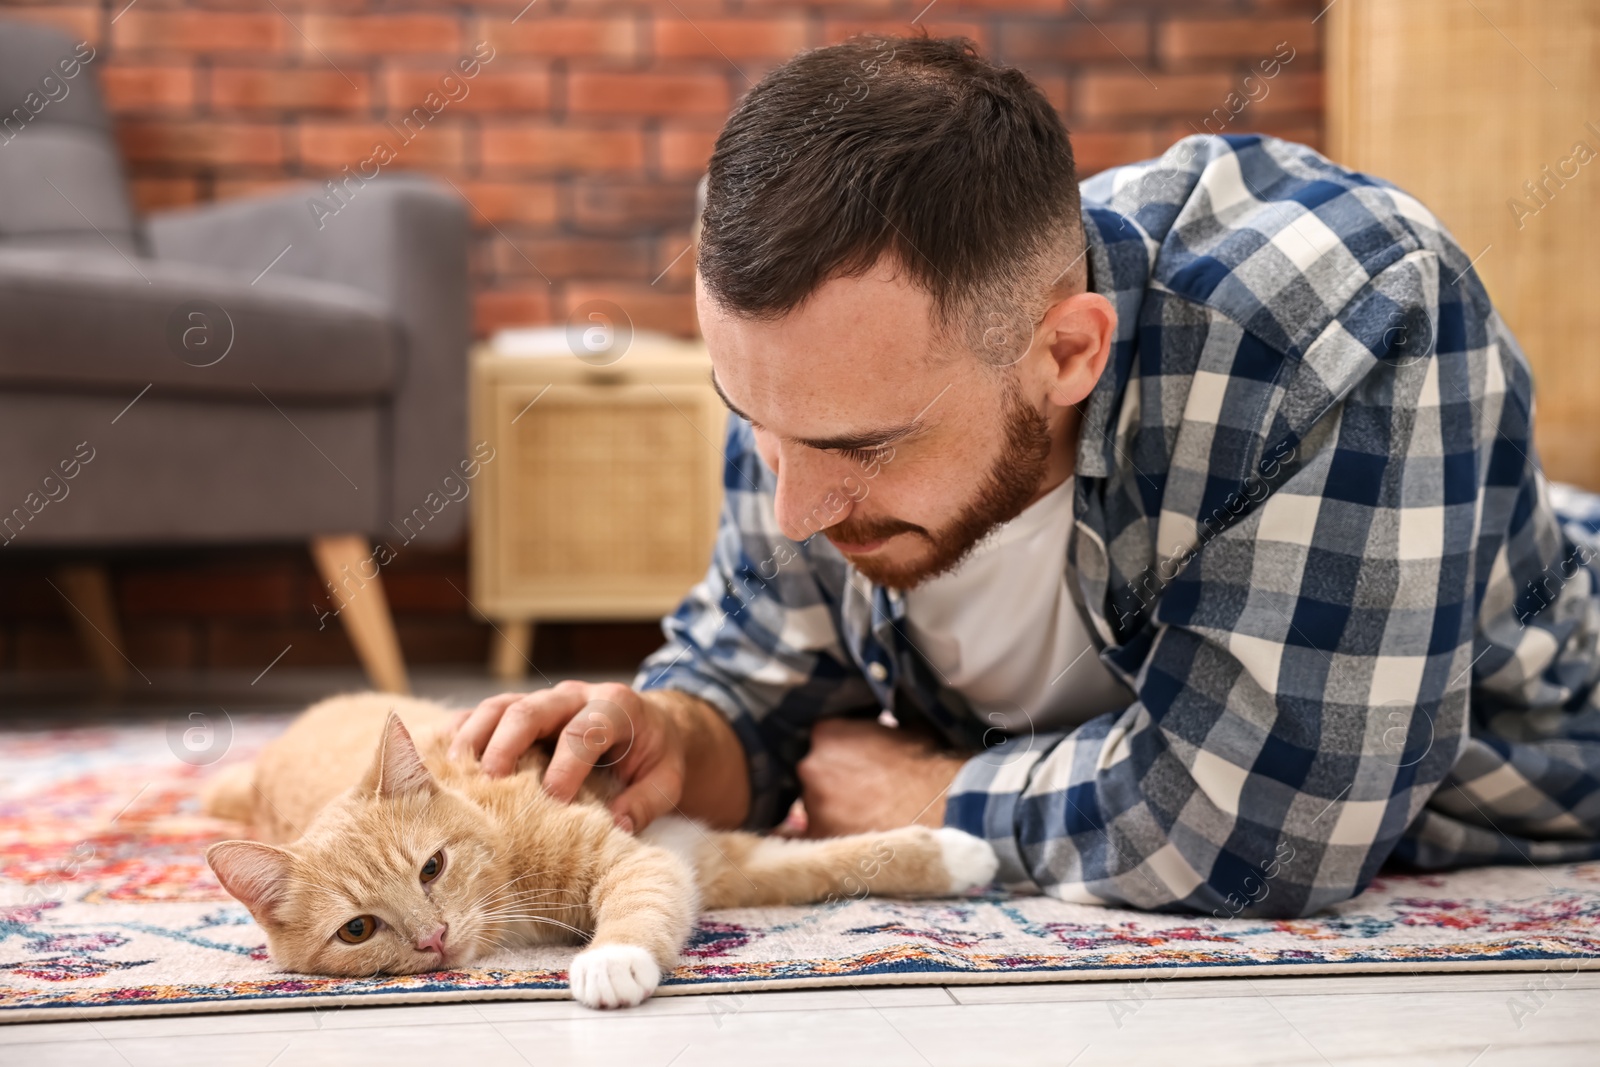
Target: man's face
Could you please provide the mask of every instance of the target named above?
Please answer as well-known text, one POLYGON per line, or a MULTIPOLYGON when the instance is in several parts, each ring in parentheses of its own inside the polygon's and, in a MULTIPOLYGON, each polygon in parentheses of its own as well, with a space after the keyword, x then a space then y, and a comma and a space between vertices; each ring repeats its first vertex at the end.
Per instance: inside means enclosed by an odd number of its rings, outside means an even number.
POLYGON ((777 476, 776 516, 784 535, 799 542, 820 531, 872 582, 904 589, 952 567, 996 524, 1014 517, 1038 494, 1065 424, 1060 408, 1046 407, 1036 352, 1000 372, 983 366, 976 354, 936 355, 929 297, 881 266, 863 276, 827 282, 805 304, 779 321, 757 322, 724 313, 696 282, 698 308, 718 387, 732 408, 752 422, 759 454, 777 476))

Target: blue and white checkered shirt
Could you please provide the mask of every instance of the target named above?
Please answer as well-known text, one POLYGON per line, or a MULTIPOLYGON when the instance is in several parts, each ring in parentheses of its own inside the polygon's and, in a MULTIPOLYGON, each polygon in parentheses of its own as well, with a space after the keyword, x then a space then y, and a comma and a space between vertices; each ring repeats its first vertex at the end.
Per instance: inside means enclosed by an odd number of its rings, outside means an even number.
POLYGON ((798 793, 795 770, 818 718, 881 708, 923 720, 969 757, 947 794, 946 823, 989 839, 1002 858, 1000 879, 1070 900, 1232 916, 1298 916, 1356 895, 1389 859, 1419 867, 1600 857, 1600 647, 1600 498, 1546 480, 1533 450, 1531 371, 1463 251, 1426 207, 1386 182, 1342 169, 1305 147, 1261 136, 1193 136, 1156 159, 1113 169, 1081 183, 1091 287, 1115 303, 1119 326, 1106 371, 1086 402, 1076 465, 1075 526, 1063 564, 1107 666, 1137 699, 1068 731, 999 736, 937 678, 906 636, 904 595, 868 582, 822 537, 792 543, 776 529, 774 482, 743 419, 730 419, 722 517, 709 573, 662 624, 669 641, 641 665, 635 687, 677 689, 706 699, 730 719, 750 758, 752 829, 775 825, 798 793))

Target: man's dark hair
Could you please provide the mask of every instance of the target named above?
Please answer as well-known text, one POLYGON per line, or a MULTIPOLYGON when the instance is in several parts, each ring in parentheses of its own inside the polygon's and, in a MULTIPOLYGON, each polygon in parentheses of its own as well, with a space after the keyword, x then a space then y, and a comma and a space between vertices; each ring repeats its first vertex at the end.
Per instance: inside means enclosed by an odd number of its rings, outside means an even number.
POLYGON ((958 348, 982 352, 996 362, 1019 357, 1057 282, 1080 278, 1083 240, 1076 175, 1067 130, 1046 97, 1021 71, 985 62, 967 37, 932 38, 867 35, 800 53, 771 72, 742 98, 721 132, 709 163, 697 267, 710 298, 734 314, 769 321, 793 311, 827 280, 864 274, 887 252, 912 283, 931 294, 935 332, 958 348))

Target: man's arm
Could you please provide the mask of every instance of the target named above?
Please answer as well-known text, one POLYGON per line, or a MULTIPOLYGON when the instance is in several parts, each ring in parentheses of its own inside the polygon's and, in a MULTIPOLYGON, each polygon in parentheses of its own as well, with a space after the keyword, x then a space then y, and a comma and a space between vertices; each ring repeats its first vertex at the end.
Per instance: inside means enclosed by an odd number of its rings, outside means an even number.
POLYGON ((666 643, 642 663, 631 685, 649 700, 669 690, 711 707, 723 719, 719 729, 703 715, 687 716, 716 754, 701 757, 716 763, 687 769, 684 795, 697 797, 695 811, 730 817, 742 809, 742 827, 760 831, 780 824, 799 791, 796 767, 808 749, 812 724, 823 718, 877 703, 871 687, 842 645, 836 609, 839 597, 813 563, 808 546, 783 537, 771 508, 775 478, 758 456, 749 424, 731 416, 725 443, 724 498, 711 562, 705 577, 689 591, 674 613, 661 620, 666 643), (744 793, 729 793, 729 735, 741 749, 744 793))
POLYGON ((842 645, 837 614, 844 564, 835 553, 812 560, 809 548, 783 537, 772 512, 773 476, 758 457, 748 423, 734 417, 725 442, 724 499, 710 567, 672 614, 661 621, 667 642, 643 662, 631 686, 570 680, 532 693, 503 693, 458 716, 451 757, 479 755, 488 774, 509 774, 524 751, 539 739, 561 734, 544 783, 551 795, 570 800, 589 771, 604 759, 626 787, 610 804, 619 825, 639 828, 673 808, 721 827, 769 828, 781 822, 799 791, 795 768, 808 749, 813 722, 877 703, 872 689, 842 645))
MULTIPOLYGON (((1065 733, 1016 738, 967 762, 952 783, 945 823, 988 838, 1000 855, 1002 881, 1031 880, 1064 899, 1230 915, 1297 916, 1348 898, 1365 887, 1452 766, 1466 735, 1474 625, 1476 515, 1495 418, 1508 408, 1502 352, 1491 342, 1397 359, 1384 337, 1397 312, 1440 322, 1438 259, 1421 252, 1380 273, 1293 365, 1265 444, 1290 439, 1295 453, 1275 488, 1213 536, 1205 530, 1183 556, 1147 618, 1149 652, 1136 677, 1136 702, 1065 733)), ((1449 314, 1462 315, 1466 296, 1453 292, 1449 314)))
POLYGON ((718 829, 736 829, 746 821, 750 805, 749 771, 745 751, 728 720, 714 707, 702 699, 675 690, 659 689, 641 693, 641 699, 653 704, 674 723, 684 745, 686 758, 682 796, 677 805, 683 814, 718 829))

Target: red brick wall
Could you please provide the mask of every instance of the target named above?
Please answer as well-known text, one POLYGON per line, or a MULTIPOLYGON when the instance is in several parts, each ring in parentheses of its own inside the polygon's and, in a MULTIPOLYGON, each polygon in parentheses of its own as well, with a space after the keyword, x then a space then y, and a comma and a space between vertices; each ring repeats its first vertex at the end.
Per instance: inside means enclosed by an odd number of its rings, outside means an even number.
MULTIPOLYGON (((462 99, 447 104, 393 164, 446 176, 471 200, 477 236, 473 259, 478 330, 562 319, 572 306, 599 295, 621 304, 641 326, 692 333, 692 193, 728 108, 745 88, 798 49, 830 43, 867 28, 903 33, 914 16, 935 35, 966 33, 990 57, 1022 67, 1038 81, 1072 130, 1082 173, 1151 155, 1196 128, 1267 131, 1319 145, 1322 134, 1320 0, 670 0, 483 0, 448 4, 416 0, 0 0, 0 16, 50 21, 92 42, 141 207, 148 210, 236 196, 302 178, 324 179, 369 157, 376 139, 398 140, 386 124, 418 106, 456 62, 486 40, 495 51, 462 99), (1269 80, 1243 84, 1244 76, 1290 48, 1294 57, 1269 80)), ((296 550, 119 557, 112 570, 132 657, 142 666, 260 668, 292 642, 285 666, 354 662, 339 628, 317 629, 312 604, 323 602, 309 560, 296 550)), ((489 630, 469 617, 451 583, 465 589, 465 550, 399 561, 386 576, 405 652, 412 662, 482 661, 489 630)), ((0 669, 82 664, 68 616, 37 564, 0 560, 0 669)), ((657 645, 654 626, 605 627, 540 628, 540 665, 624 666, 657 645)))
POLYGON ((641 326, 692 333, 690 232, 694 188, 727 110, 748 85, 799 49, 835 42, 864 29, 906 33, 914 16, 934 35, 967 34, 992 58, 1022 67, 1041 85, 1072 130, 1083 174, 1155 153, 1221 107, 1231 131, 1263 130, 1317 144, 1321 133, 1320 0, 673 0, 536 0, 482 0, 449 4, 424 0, 0 0, 3 14, 50 21, 88 39, 104 52, 95 64, 115 115, 140 206, 150 210, 254 192, 296 178, 326 178, 369 157, 379 138, 398 145, 394 168, 426 170, 454 181, 474 205, 476 317, 480 333, 510 323, 557 321, 582 301, 602 295, 624 306, 641 326), (495 50, 462 99, 451 102, 404 148, 385 123, 411 111, 481 41, 495 50), (1227 117, 1229 92, 1246 101, 1242 80, 1281 43, 1295 55, 1235 116, 1227 117))

